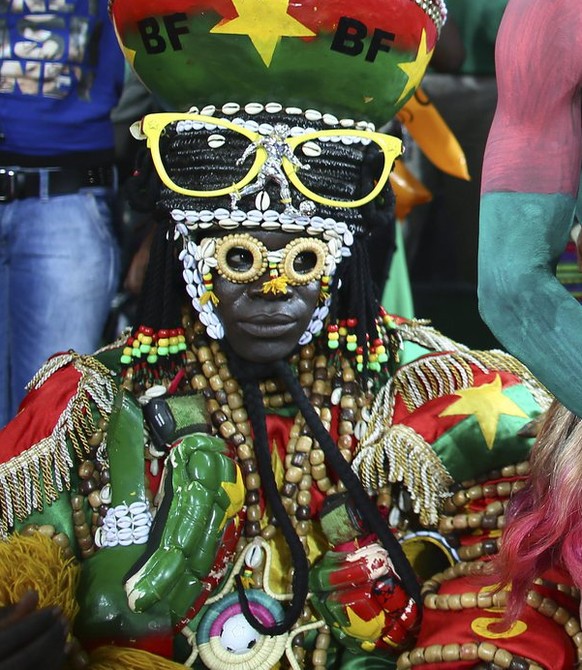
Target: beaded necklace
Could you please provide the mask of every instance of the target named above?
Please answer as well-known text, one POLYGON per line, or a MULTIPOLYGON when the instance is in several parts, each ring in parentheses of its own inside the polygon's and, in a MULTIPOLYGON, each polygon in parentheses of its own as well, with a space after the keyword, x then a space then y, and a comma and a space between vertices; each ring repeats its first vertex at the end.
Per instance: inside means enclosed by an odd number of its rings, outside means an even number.
MULTIPOLYGON (((273 519, 261 524, 260 489, 261 483, 257 468, 250 424, 239 384, 229 370, 227 359, 218 342, 207 338, 204 326, 190 315, 184 315, 183 326, 188 346, 186 376, 191 389, 204 395, 212 426, 222 438, 234 445, 246 486, 246 523, 237 551, 240 555, 256 537, 268 542, 274 539, 277 529, 273 519)), ((337 446, 346 460, 351 461, 356 429, 374 398, 363 390, 355 364, 334 349, 333 364, 326 351, 326 339, 316 340, 300 348, 291 358, 290 363, 296 369, 299 382, 328 433, 332 420, 332 406, 338 406, 337 446)), ((279 492, 286 511, 309 559, 310 548, 308 540, 312 533, 311 502, 314 487, 326 496, 343 491, 345 487, 341 481, 333 482, 329 475, 323 451, 313 437, 301 413, 297 410, 286 446, 283 482, 279 492)), ((259 385, 266 410, 276 411, 292 406, 291 397, 279 380, 266 380, 259 385)), ((314 668, 325 668, 331 636, 328 625, 321 625, 317 631, 315 647, 309 659, 314 668)), ((293 656, 299 664, 306 658, 302 633, 293 636, 293 656)), ((300 628, 312 620, 314 614, 308 602, 293 628, 300 628)), ((284 578, 283 588, 287 591, 292 581, 292 567, 284 578)), ((255 586, 261 587, 261 571, 252 574, 255 586)))
MULTIPOLYGON (((272 539, 276 529, 271 521, 261 529, 259 499, 260 480, 257 470, 250 427, 239 384, 230 372, 225 355, 217 341, 207 341, 203 325, 186 315, 183 322, 187 342, 192 348, 188 354, 187 376, 192 389, 203 393, 212 424, 221 436, 235 446, 247 489, 247 519, 244 536, 249 540, 260 535, 266 540, 272 539)), ((361 411, 370 406, 372 396, 363 390, 356 372, 348 359, 334 355, 336 365, 331 365, 322 345, 318 341, 303 346, 289 361, 297 370, 299 381, 325 428, 329 431, 332 419, 332 405, 338 405, 339 415, 337 447, 347 461, 351 460, 356 426, 366 413, 361 411)), ((280 492, 285 507, 306 550, 311 527, 311 489, 314 484, 325 496, 342 491, 342 482, 332 483, 325 465, 323 451, 313 439, 302 415, 297 411, 286 448, 284 482, 280 492)), ((260 385, 265 407, 274 411, 289 406, 291 399, 278 380, 267 380, 260 385)))

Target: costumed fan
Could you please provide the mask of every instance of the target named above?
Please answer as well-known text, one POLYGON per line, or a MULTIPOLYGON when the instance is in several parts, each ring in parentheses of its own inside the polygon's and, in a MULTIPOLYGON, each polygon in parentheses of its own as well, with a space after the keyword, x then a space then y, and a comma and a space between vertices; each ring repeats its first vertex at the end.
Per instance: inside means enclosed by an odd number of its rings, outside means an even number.
MULTIPOLYGON (((421 79, 446 14, 440 1, 391 0, 354 6, 323 2, 135 2, 115 0, 110 7, 121 45, 136 72, 172 112, 148 115, 133 130, 147 145, 133 185, 136 196, 154 203, 160 219, 140 306, 140 321, 129 336, 88 358, 69 353, 53 357, 33 380, 21 412, 0 436, 3 459, 0 484, 6 552, 16 552, 18 542, 50 537, 80 563, 79 585, 70 591, 77 604, 72 662, 93 670, 196 667, 224 670, 294 668, 472 667, 497 658, 498 647, 516 667, 524 663, 523 638, 492 645, 483 626, 476 634, 471 624, 484 616, 463 577, 495 551, 506 497, 524 480, 532 438, 526 427, 549 405, 549 395, 516 360, 500 352, 473 352, 422 323, 403 320, 379 309, 368 260, 368 239, 375 226, 394 226, 389 174, 402 149, 400 140, 374 131, 406 102, 421 79), (451 577, 458 598, 435 595, 439 573, 451 577), (431 591, 424 607, 420 584, 425 577, 431 591)), ((555 633, 564 658, 574 653, 566 633, 555 633)), ((27 562, 28 586, 42 590, 32 561, 27 562)), ((535 611, 527 628, 537 634, 547 622, 535 611)), ((18 601, 19 589, 11 589, 4 601, 18 601)))

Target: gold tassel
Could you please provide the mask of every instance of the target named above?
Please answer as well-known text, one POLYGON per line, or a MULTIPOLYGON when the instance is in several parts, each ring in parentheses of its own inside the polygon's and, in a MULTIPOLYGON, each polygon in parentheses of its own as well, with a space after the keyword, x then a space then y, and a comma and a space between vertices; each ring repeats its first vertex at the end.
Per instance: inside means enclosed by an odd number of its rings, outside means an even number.
POLYGON ((14 534, 7 539, 0 542, 0 604, 4 606, 17 603, 27 591, 33 590, 38 593, 38 608, 59 606, 72 625, 79 608, 75 597, 80 575, 80 567, 74 558, 64 558, 61 548, 49 537, 38 532, 29 536, 14 534))
POLYGON ((437 523, 442 500, 448 496, 448 491, 453 479, 432 448, 430 444, 410 427, 398 424, 388 428, 380 440, 373 444, 363 445, 357 462, 359 475, 368 489, 377 490, 391 483, 401 482, 408 491, 413 502, 413 509, 417 513, 423 526, 431 526, 437 523))
POLYGON ((435 356, 423 357, 404 366, 398 370, 394 378, 394 391, 399 393, 409 412, 414 411, 431 400, 454 393, 458 390, 468 388, 473 384, 474 376, 469 363, 462 355, 448 353, 435 356))
POLYGON ((92 448, 88 440, 97 429, 98 418, 107 416, 111 411, 117 389, 112 372, 96 359, 89 356, 81 356, 70 352, 50 360, 30 382, 29 389, 38 389, 52 375, 66 365, 72 364, 81 374, 76 391, 61 414, 51 434, 4 463, 0 464, 0 537, 6 537, 7 529, 14 527, 14 518, 23 520, 34 511, 42 511, 45 502, 54 502, 63 490, 69 490, 71 485, 70 471, 74 467, 70 450, 71 446, 79 459, 83 460, 92 448), (41 477, 44 491, 40 486, 41 477))
POLYGON ((286 293, 287 289, 287 285, 288 281, 286 275, 280 275, 269 280, 264 283, 261 289, 262 292, 266 294, 271 293, 276 294, 280 293, 282 294, 286 293))
POLYGON ((184 670, 184 665, 164 658, 142 650, 124 647, 108 646, 102 646, 93 650, 90 655, 90 662, 87 670, 184 670))
POLYGON ((210 301, 215 306, 219 303, 219 299, 213 291, 209 290, 203 293, 199 300, 202 305, 206 304, 210 301))

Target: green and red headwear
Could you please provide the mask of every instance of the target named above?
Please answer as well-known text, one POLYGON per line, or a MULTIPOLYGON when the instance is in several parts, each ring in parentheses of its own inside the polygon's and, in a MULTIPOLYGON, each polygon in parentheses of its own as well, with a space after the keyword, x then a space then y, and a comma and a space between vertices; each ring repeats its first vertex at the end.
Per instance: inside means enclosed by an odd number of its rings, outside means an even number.
POLYGON ((111 12, 119 40, 129 62, 139 77, 164 105, 171 109, 184 110, 199 103, 221 105, 230 100, 242 103, 276 100, 304 108, 314 107, 320 111, 347 114, 382 124, 391 119, 418 86, 430 59, 446 14, 444 0, 219 0, 110 0, 111 12))

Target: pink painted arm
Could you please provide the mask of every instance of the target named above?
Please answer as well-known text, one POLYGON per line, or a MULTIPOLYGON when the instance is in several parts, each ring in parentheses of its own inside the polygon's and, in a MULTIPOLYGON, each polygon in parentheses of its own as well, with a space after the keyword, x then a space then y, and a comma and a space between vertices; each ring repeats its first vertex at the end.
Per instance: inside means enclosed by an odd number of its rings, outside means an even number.
POLYGON ((582 141, 582 115, 580 93, 582 78, 582 6, 579 0, 510 0, 499 31, 496 49, 497 77, 499 93, 498 105, 485 154, 482 188, 483 193, 498 191, 512 191, 524 193, 561 193, 576 196, 579 182, 582 141))

